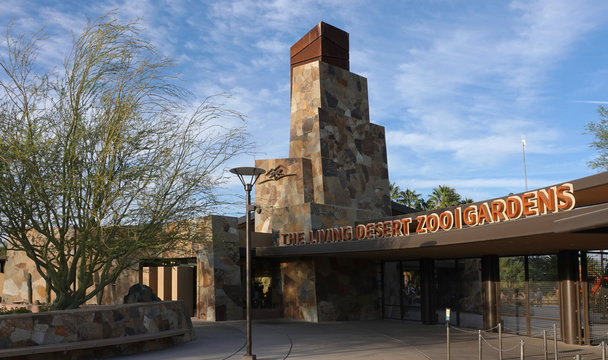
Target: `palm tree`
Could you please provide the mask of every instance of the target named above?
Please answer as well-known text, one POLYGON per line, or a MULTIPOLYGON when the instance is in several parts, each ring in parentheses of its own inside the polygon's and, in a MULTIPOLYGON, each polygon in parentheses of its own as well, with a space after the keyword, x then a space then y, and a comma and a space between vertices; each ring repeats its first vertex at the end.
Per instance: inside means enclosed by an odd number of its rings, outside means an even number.
POLYGON ((393 182, 389 183, 389 188, 391 201, 394 201, 400 203, 404 203, 399 199, 402 199, 403 195, 403 191, 401 191, 400 187, 393 182))
POLYGON ((422 195, 413 190, 408 188, 402 192, 402 203, 409 207, 414 208, 418 210, 425 210, 427 206, 427 202, 420 196, 422 195))
POLYGON ((428 202, 429 208, 436 209, 448 207, 457 205, 461 203, 461 196, 456 192, 455 188, 450 187, 446 185, 441 185, 434 188, 432 192, 429 196, 428 202))

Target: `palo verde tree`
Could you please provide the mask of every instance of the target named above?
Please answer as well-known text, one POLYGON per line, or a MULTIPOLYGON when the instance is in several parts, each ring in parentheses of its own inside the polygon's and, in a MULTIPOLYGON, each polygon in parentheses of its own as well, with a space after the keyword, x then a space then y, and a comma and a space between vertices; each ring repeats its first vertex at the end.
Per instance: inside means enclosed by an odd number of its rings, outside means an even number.
POLYGON ((599 154, 596 159, 589 161, 589 166, 602 171, 608 171, 608 107, 604 106, 599 106, 598 109, 599 119, 595 122, 591 122, 586 125, 586 132, 593 135, 595 139, 591 142, 591 146, 597 150, 599 154))
POLYGON ((198 106, 189 105, 190 94, 176 83, 176 77, 171 73, 172 61, 161 56, 150 43, 142 39, 137 23, 120 23, 110 14, 86 25, 81 35, 74 37, 72 49, 60 70, 41 74, 36 72, 38 46, 44 39, 35 34, 32 38, 15 37, 7 30, 7 53, 0 61, 0 236, 11 249, 25 251, 55 296, 52 307, 56 309, 74 308, 99 294, 107 284, 115 282, 121 272, 132 266, 141 258, 158 256, 189 236, 187 220, 204 215, 218 202, 213 190, 224 180, 223 167, 226 161, 247 149, 241 115, 208 99, 198 106))

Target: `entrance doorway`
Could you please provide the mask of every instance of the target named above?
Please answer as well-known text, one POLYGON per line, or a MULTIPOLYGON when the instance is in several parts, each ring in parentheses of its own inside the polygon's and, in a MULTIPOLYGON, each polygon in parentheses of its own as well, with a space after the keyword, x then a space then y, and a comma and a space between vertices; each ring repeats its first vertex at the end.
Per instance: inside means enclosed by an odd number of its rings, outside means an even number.
POLYGON ((191 317, 196 313, 196 262, 196 258, 178 258, 176 259, 147 259, 140 262, 140 283, 151 287, 153 291, 160 299, 165 301, 176 300, 182 300, 185 304, 191 317))
POLYGON ((420 300, 421 288, 421 281, 419 261, 387 261, 382 264, 383 280, 383 317, 386 319, 393 319, 421 321, 421 304, 420 300))
POLYGON ((444 259, 442 260, 431 260, 430 266, 425 267, 431 274, 423 275, 419 260, 387 261, 382 263, 383 294, 382 301, 383 318, 405 320, 422 321, 422 311, 428 311, 427 317, 430 323, 443 322, 446 307, 451 309, 451 323, 458 326, 474 327, 481 328, 482 322, 481 283, 481 265, 479 259, 444 259), (423 283, 424 279, 431 279, 432 283, 428 284, 423 283), (425 299, 423 294, 430 294, 430 299, 425 299), (423 310, 423 304, 427 304, 427 310, 423 310), (422 289, 427 289, 426 293, 422 289))
POLYGON ((475 328, 481 328, 483 323, 483 310, 481 294, 481 259, 473 258, 471 259, 457 259, 435 260, 435 275, 436 297, 435 306, 437 318, 441 320, 445 317, 445 308, 451 308, 451 324, 459 326, 475 328))

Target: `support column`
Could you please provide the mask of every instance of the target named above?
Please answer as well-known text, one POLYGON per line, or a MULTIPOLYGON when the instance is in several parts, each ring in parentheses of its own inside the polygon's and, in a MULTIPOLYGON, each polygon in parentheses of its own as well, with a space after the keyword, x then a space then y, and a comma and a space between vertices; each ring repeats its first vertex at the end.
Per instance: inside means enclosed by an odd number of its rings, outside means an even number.
POLYGON ((434 267, 434 259, 420 259, 421 285, 421 320, 423 324, 437 324, 437 316, 435 310, 435 304, 434 300, 435 298, 434 267))
POLYGON ((580 324, 578 313, 577 299, 578 263, 578 252, 573 250, 558 252, 558 271, 559 283, 561 327, 562 340, 568 344, 578 344, 578 331, 580 324))
POLYGON ((484 329, 489 329, 497 326, 500 320, 499 317, 499 304, 498 289, 500 281, 499 266, 499 257, 496 255, 486 255, 481 258, 482 293, 483 315, 483 325, 484 329))

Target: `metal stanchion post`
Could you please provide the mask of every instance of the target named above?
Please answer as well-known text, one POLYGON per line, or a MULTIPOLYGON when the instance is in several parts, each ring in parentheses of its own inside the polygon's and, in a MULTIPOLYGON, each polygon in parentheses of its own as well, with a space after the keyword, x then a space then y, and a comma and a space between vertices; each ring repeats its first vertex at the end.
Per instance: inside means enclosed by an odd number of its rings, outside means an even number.
POLYGON ((478 360, 482 360, 482 337, 481 330, 478 330, 478 360))
POLYGON ((603 340, 601 343, 601 350, 602 356, 602 360, 606 360, 606 350, 605 343, 603 340))
POLYGON ((555 322, 553 325, 554 339, 554 359, 557 360, 558 360, 558 352, 557 335, 557 330, 555 322))
POLYGON ((522 339, 520 339, 520 360, 524 360, 524 340, 522 339))
POLYGON ((447 337, 446 352, 446 359, 449 360, 450 360, 450 327, 449 323, 450 322, 446 323, 446 333, 447 337))
POLYGON ((500 322, 498 325, 498 330, 499 352, 499 360, 503 360, 502 341, 502 326, 500 322))
POLYGON ((548 356, 547 341, 547 334, 546 330, 543 330, 543 344, 544 356, 544 360, 548 360, 548 356))
POLYGON ((445 316, 446 324, 446 334, 447 338, 446 347, 446 360, 450 360, 450 315, 451 311, 450 308, 446 308, 445 316))

